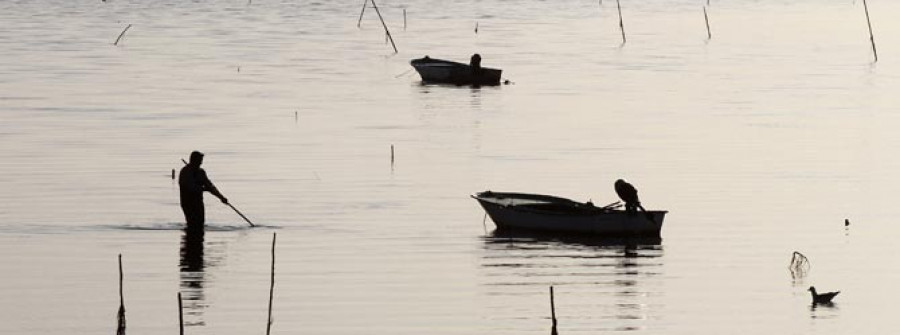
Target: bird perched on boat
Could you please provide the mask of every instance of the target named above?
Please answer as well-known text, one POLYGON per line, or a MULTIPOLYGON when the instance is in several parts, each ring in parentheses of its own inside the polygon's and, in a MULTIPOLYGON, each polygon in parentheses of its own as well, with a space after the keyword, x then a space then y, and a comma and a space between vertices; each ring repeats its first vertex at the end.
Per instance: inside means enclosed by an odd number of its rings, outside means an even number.
POLYGON ((638 207, 641 207, 636 188, 634 186, 622 179, 615 180, 614 187, 615 191, 621 200, 625 201, 625 206, 626 212, 631 213, 635 213, 638 207))
POLYGON ((811 287, 807 290, 811 292, 813 304, 829 304, 836 295, 840 293, 840 291, 834 292, 830 292, 819 294, 816 290, 814 286, 809 286, 811 287))

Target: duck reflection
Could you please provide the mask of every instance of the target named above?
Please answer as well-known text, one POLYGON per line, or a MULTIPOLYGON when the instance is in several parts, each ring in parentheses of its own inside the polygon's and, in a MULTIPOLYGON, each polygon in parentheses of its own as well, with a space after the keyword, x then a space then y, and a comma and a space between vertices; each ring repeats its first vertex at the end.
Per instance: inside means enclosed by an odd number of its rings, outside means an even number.
POLYGON ((185 326, 201 326, 206 325, 202 318, 203 310, 207 307, 204 293, 205 275, 204 243, 205 235, 204 228, 198 229, 186 228, 182 237, 180 253, 180 277, 182 297, 184 301, 185 317, 185 326))

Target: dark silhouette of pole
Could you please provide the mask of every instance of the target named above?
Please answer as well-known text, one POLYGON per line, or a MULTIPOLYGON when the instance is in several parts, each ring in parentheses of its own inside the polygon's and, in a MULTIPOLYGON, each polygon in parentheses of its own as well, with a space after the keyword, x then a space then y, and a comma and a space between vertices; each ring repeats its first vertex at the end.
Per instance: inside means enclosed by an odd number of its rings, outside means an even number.
POLYGON ((383 18, 374 0, 369 0, 373 3, 373 7, 376 11, 377 15, 378 15, 381 22, 382 23, 388 38, 390 41, 395 53, 398 53, 398 51, 395 44, 390 32, 389 31, 387 26, 383 19, 383 18))
POLYGON ((123 282, 124 276, 123 277, 122 260, 122 255, 120 254, 118 255, 119 275, 119 285, 120 305, 119 309, 117 313, 117 335, 125 335, 126 331, 125 306, 124 308, 123 282))
POLYGON ((270 293, 268 309, 268 320, 267 325, 266 334, 269 335, 271 327, 273 321, 272 316, 272 310, 274 289, 275 279, 275 249, 277 233, 273 233, 272 249, 271 254, 272 255, 271 272, 270 293))
POLYGON ((249 219, 230 203, 226 203, 226 205, 227 205, 231 208, 241 217, 252 227, 256 227, 255 226, 249 219))
POLYGON ((184 335, 184 327, 183 316, 182 297, 181 293, 180 291, 177 295, 178 300, 179 318, 179 328, 180 332, 179 333, 180 335, 184 335))
POLYGON ((551 314, 552 324, 551 335, 556 335, 558 334, 557 329, 557 321, 556 317, 555 312, 554 293, 553 286, 550 286, 550 296, 551 314))
POLYGON ((361 21, 363 17, 364 12, 367 4, 369 0, 364 0, 364 4, 363 4, 362 8, 358 22, 358 29, 361 25, 361 21))
POLYGON ((867 20, 868 30, 870 34, 870 41, 871 43, 874 56, 874 62, 877 62, 878 59, 876 47, 873 34, 868 10, 866 0, 863 0, 864 7, 867 20))
POLYGON ((703 9, 704 17, 707 31, 708 35, 708 40, 712 39, 711 38, 711 33, 709 23, 706 6, 704 6, 703 9))
POLYGON ((617 0, 617 7, 619 19, 619 23, 622 39, 622 44, 623 46, 626 42, 626 38, 625 34, 624 27, 621 10, 620 2, 621 1, 617 0))

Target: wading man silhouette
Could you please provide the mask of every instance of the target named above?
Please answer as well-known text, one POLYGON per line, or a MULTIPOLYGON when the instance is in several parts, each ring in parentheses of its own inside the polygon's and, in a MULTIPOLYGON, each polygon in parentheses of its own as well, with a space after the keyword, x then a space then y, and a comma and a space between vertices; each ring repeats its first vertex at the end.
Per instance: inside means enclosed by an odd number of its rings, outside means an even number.
POLYGON ((205 222, 205 212, 203 200, 203 191, 209 192, 219 198, 223 203, 228 204, 228 200, 222 195, 209 179, 205 171, 200 167, 203 161, 204 155, 198 151, 192 151, 188 164, 182 168, 179 174, 180 203, 186 219, 187 229, 203 229, 205 222))

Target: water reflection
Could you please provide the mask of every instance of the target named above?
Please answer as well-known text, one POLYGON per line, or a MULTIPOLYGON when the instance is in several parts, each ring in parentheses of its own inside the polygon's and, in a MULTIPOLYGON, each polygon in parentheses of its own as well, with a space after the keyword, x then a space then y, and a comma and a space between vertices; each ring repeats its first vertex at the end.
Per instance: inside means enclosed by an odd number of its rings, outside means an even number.
POLYGON ((607 237, 578 234, 550 234, 542 232, 535 232, 508 230, 495 230, 485 237, 486 245, 516 245, 520 247, 535 246, 554 246, 565 249, 619 250, 627 257, 661 257, 662 243, 662 238, 645 236, 631 237, 607 237), (655 250, 659 253, 640 251, 655 250))
POLYGON ((186 228, 183 235, 180 252, 180 283, 185 312, 185 326, 201 326, 205 325, 203 318, 203 311, 207 306, 204 292, 205 278, 205 273, 204 244, 205 234, 204 229, 194 229, 186 228))
MULTIPOLYGON (((514 313, 502 313, 510 306, 533 303, 542 299, 541 294, 551 285, 558 289, 557 309, 563 309, 567 312, 561 321, 561 325, 577 324, 578 328, 584 329, 616 331, 644 329, 645 324, 662 312, 660 307, 650 303, 651 297, 663 294, 663 249, 660 237, 606 238, 578 235, 552 235, 516 232, 495 231, 483 238, 483 253, 481 265, 486 281, 483 286, 491 300, 492 310, 501 312, 493 316, 499 324, 513 323, 522 319, 523 315, 514 313)), ((536 318, 542 315, 535 313, 536 318)))
POLYGON ((834 319, 839 317, 839 308, 833 303, 813 303, 809 305, 810 319, 834 319))

